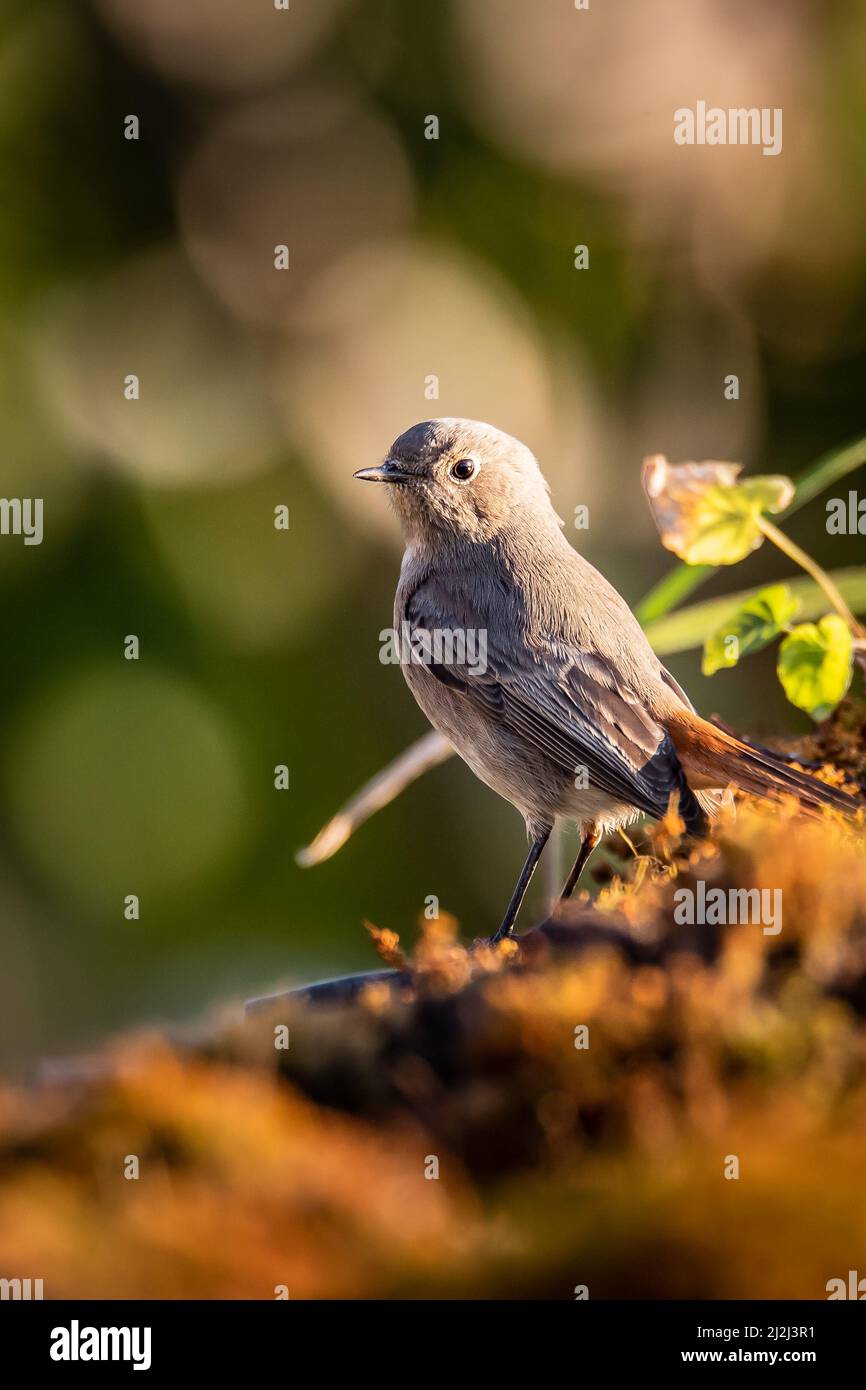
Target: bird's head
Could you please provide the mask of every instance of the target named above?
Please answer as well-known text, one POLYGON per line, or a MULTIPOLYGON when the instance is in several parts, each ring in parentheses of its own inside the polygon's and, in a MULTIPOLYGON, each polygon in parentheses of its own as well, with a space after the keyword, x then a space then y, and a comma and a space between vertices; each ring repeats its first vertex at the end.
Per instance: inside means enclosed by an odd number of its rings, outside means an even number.
POLYGON ((488 424, 460 418, 442 418, 418 423, 396 439, 382 464, 356 472, 355 478, 387 484, 390 497, 408 541, 432 541, 448 534, 473 541, 487 541, 523 516, 559 525, 551 505, 547 484, 531 451, 521 442, 488 424))

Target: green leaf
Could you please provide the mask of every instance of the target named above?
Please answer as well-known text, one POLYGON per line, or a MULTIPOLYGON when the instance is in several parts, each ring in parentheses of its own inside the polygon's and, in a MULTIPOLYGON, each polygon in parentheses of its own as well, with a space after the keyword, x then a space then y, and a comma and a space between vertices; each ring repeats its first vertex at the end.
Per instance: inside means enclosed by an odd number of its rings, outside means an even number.
POLYGON ((783 476, 754 477, 738 482, 741 465, 710 462, 670 465, 662 455, 644 460, 643 479, 645 489, 663 544, 691 565, 728 565, 736 563, 761 545, 764 537, 757 520, 766 512, 777 513, 786 507, 793 496, 793 483, 783 476))
MULTIPOLYGON (((785 514, 790 515, 824 491, 866 463, 866 436, 839 449, 831 451, 811 463, 795 479, 795 494, 785 514)), ((681 563, 662 578, 644 597, 635 608, 637 618, 645 626, 663 618, 695 591, 714 571, 714 566, 690 567, 681 563)))
POLYGON ((822 618, 818 624, 804 623, 795 628, 781 643, 777 669, 780 680, 791 703, 810 714, 817 722, 825 719, 844 696, 849 686, 852 672, 852 636, 845 622, 838 615, 832 614, 822 618))
MULTIPOLYGON (((701 647, 707 634, 731 621, 739 606, 761 592, 761 585, 728 595, 703 600, 645 624, 647 638, 659 656, 667 656, 701 647)), ((799 615, 802 619, 815 620, 827 612, 827 595, 810 577, 799 576, 788 581, 788 588, 800 604, 799 615)), ((856 566, 832 572, 831 576, 851 609, 858 614, 866 613, 866 567, 856 566)), ((690 575, 696 572, 685 565, 676 574, 690 575)))
POLYGON ((772 641, 798 611, 799 603, 785 583, 766 587, 742 603, 705 641, 702 669, 705 675, 711 675, 720 669, 735 666, 740 658, 762 649, 772 641))
POLYGON ((681 557, 691 564, 732 565, 762 545, 764 537, 756 518, 766 511, 774 513, 783 509, 792 492, 790 481, 784 478, 758 477, 732 488, 716 487, 709 490, 702 499, 695 516, 695 533, 681 557))

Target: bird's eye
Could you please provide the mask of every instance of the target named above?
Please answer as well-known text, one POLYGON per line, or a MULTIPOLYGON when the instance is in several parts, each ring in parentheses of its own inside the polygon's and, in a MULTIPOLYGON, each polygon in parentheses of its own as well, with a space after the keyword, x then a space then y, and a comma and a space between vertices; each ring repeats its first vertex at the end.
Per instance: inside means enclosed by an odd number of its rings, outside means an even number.
POLYGON ((467 482, 475 476, 479 468, 479 464, 476 459, 468 458, 457 460, 449 470, 452 477, 459 482, 467 482))

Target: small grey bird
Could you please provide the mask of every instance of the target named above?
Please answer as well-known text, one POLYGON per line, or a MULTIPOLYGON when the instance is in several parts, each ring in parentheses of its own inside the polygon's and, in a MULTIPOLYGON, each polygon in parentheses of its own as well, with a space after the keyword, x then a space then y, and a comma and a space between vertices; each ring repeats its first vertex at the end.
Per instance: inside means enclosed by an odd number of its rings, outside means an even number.
POLYGON ((401 524, 406 547, 395 601, 394 630, 407 638, 402 672, 421 709, 481 780, 511 802, 524 816, 530 841, 528 855, 494 941, 510 934, 526 890, 557 816, 576 821, 581 830, 582 846, 561 895, 570 896, 600 835, 645 813, 661 817, 675 798, 688 833, 699 834, 729 783, 761 796, 795 795, 807 809, 826 803, 853 810, 854 799, 790 768, 767 751, 755 749, 701 719, 676 681, 661 664, 623 598, 566 540, 535 457, 523 443, 487 424, 455 417, 417 423, 395 441, 382 465, 358 471, 355 478, 384 483, 401 524))

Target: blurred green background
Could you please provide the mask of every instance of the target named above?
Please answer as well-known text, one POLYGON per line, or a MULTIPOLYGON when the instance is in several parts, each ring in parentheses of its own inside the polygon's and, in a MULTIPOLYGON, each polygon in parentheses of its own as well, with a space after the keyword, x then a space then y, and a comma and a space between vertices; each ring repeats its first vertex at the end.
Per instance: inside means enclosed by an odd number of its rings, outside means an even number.
MULTIPOLYGON (((351 480, 416 419, 455 414, 487 419, 523 438, 539 456, 567 525, 579 504, 590 507, 590 529, 569 534, 633 603, 669 569, 639 489, 641 457, 741 459, 752 470, 793 472, 866 428, 866 5, 632 2, 576 12, 570 0, 463 0, 408 6, 395 0, 248 0, 22 1, 0 5, 0 496, 44 498, 44 544, 0 536, 0 820, 0 1058, 9 1063, 90 1043, 120 1024, 191 1017, 213 1002, 374 963, 361 918, 410 934, 430 893, 474 936, 497 922, 523 852, 523 824, 455 760, 423 778, 323 867, 302 873, 292 856, 356 787, 426 728, 396 669, 379 664, 379 631, 388 625, 401 547, 383 496, 351 480), (784 151, 674 146, 673 110, 696 103, 783 108, 784 151), (140 661, 123 659, 124 637, 140 637, 140 661), (124 920, 123 901, 140 895, 141 920, 124 920), (290 530, 274 530, 274 507, 290 507, 290 530), (127 374, 140 376, 140 400, 123 398, 127 374), (274 790, 274 766, 285 763, 291 788, 274 790), (739 375, 740 399, 724 399, 727 374, 739 375), (589 246, 589 270, 573 268, 577 244, 589 246), (290 269, 273 268, 278 244, 289 246, 290 269), (124 138, 127 116, 139 117, 139 139, 124 138)), ((769 651, 740 670, 703 680, 697 652, 670 662, 698 704, 757 734, 806 726, 783 700, 769 651)), ((797 514, 790 533, 833 570, 863 559, 863 537, 827 537, 822 501, 797 514)), ((708 596, 789 572, 767 548, 702 591, 708 596)))

